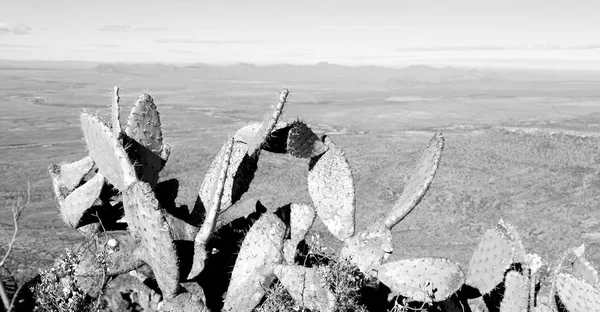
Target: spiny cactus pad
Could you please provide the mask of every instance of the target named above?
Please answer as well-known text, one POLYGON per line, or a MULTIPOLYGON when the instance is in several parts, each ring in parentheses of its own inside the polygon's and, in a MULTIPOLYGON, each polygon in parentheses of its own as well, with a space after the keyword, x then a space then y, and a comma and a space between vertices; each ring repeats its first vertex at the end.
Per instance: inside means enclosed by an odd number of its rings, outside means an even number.
POLYGON ((108 182, 122 191, 126 189, 126 187, 138 180, 133 166, 120 141, 114 135, 111 130, 101 119, 96 116, 85 113, 81 113, 81 121, 83 133, 91 158, 95 161, 100 173, 106 178, 108 182))
POLYGON ((286 265, 282 264, 274 266, 274 272, 280 282, 286 289, 295 301, 301 306, 314 311, 320 311, 325 312, 334 310, 336 302, 335 296, 329 288, 326 281, 319 273, 316 267, 309 268, 295 265, 286 265))
POLYGON ((556 276, 556 293, 560 300, 560 303, 570 312, 590 312, 594 311, 596 312, 600 311, 600 289, 593 287, 591 284, 584 280, 567 273, 561 273, 556 276))
POLYGON ((284 253, 286 261, 291 264, 295 256, 297 247, 300 241, 304 240, 306 235, 312 226, 316 217, 316 213, 314 209, 311 205, 304 204, 292 203, 290 206, 290 216, 291 238, 284 243, 284 253))
POLYGON ((177 294, 180 289, 178 259, 173 239, 163 211, 159 205, 149 184, 139 181, 132 184, 123 195, 124 206, 127 219, 130 223, 129 226, 134 235, 139 236, 141 240, 141 244, 144 248, 140 255, 144 261, 152 268, 159 286, 165 298, 171 298, 177 294))
POLYGON ((585 280, 592 285, 600 289, 600 285, 597 270, 584 258, 585 245, 581 245, 580 247, 572 249, 566 253, 562 260, 560 272, 569 273, 577 277, 585 280))
POLYGON ((340 240, 344 240, 354 235, 355 227, 355 194, 354 183, 350 166, 342 150, 328 137, 324 137, 324 142, 328 149, 323 155, 312 158, 309 165, 308 182, 308 189, 318 215, 331 233, 340 240))
POLYGON ((374 269, 380 265, 393 251, 392 232, 380 222, 374 222, 364 230, 346 240, 340 254, 341 258, 347 258, 359 268, 361 272, 367 275, 372 275, 374 269))
POLYGON ((282 251, 284 238, 286 231, 286 226, 274 213, 264 213, 249 230, 243 242, 234 267, 231 277, 231 281, 228 288, 223 311, 249 312, 257 306, 265 294, 267 288, 271 285, 274 280, 273 265, 280 264, 283 260, 282 251))
POLYGON ((59 201, 64 199, 69 194, 80 184, 83 179, 94 167, 94 160, 89 156, 87 156, 82 159, 71 163, 63 163, 59 165, 53 164, 48 168, 52 179, 54 192, 56 197, 59 201))
POLYGON ((485 233, 471 259, 469 265, 466 283, 471 286, 477 288, 481 294, 486 294, 492 291, 504 278, 505 272, 510 268, 513 263, 523 263, 525 259, 525 251, 521 249, 523 245, 519 242, 515 241, 513 236, 509 234, 506 228, 501 221, 496 227, 489 230, 485 233))
POLYGON ((153 99, 150 95, 145 93, 140 95, 131 111, 127 121, 125 132, 128 136, 138 142, 143 146, 147 148, 155 154, 160 155, 163 147, 163 141, 160 117, 153 99))
POLYGON ((405 297, 425 303, 438 302, 445 300, 460 289, 463 285, 465 281, 465 274, 459 265, 452 261, 441 258, 423 258, 419 259, 408 259, 391 262, 382 265, 377 268, 378 273, 376 277, 393 291, 405 297))
POLYGON ((528 301, 529 293, 528 289, 529 279, 515 271, 511 271, 506 274, 505 281, 505 289, 503 298, 501 303, 500 310, 502 312, 518 312, 527 311, 529 302, 528 301))
POLYGON ((248 155, 253 156, 259 151, 263 144, 267 141, 268 137, 274 129, 277 123, 283 112, 283 108, 286 103, 289 92, 287 89, 283 89, 279 94, 279 98, 272 115, 263 123, 261 127, 252 138, 248 141, 248 147, 247 151, 248 155))
MULTIPOLYGON (((237 202, 248 189, 253 178, 257 168, 258 158, 248 156, 246 152, 247 145, 238 141, 234 141, 234 143, 223 191, 223 195, 221 199, 220 214, 237 202)), ((212 194, 220 173, 221 162, 230 145, 227 140, 213 160, 203 181, 194 208, 193 215, 201 217, 207 208, 212 206, 212 194)))
POLYGON ((86 211, 90 208, 99 197, 104 185, 105 179, 103 175, 98 172, 94 177, 76 189, 63 200, 59 200, 61 216, 63 220, 73 228, 79 228, 81 220, 86 211))
POLYGON ((309 127, 303 122, 298 120, 292 123, 288 134, 287 145, 287 149, 288 153, 297 158, 309 158, 318 156, 327 151, 327 147, 309 127))
POLYGON ((404 218, 421 200, 424 196, 433 180, 439 166, 444 145, 444 138, 442 133, 436 133, 429 142, 426 149, 423 154, 402 193, 392 209, 385 218, 384 223, 390 229, 404 218))

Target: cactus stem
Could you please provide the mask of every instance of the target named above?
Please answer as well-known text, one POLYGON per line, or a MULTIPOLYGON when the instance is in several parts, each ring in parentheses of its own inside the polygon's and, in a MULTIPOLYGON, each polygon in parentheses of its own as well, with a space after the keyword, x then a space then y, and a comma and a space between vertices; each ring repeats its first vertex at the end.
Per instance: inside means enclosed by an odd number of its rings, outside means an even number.
POLYGON ((120 123, 120 110, 119 103, 120 99, 119 94, 119 88, 116 86, 114 86, 114 90, 112 96, 111 116, 112 122, 112 129, 114 134, 117 139, 121 139, 122 135, 122 131, 120 123))
POLYGON ((289 93, 289 89, 283 89, 280 93, 278 102, 274 110, 272 115, 262 126, 248 145, 248 155, 253 156, 259 151, 261 147, 264 143, 269 135, 270 135, 282 114, 283 108, 287 100, 289 93))
POLYGON ((206 258, 206 245, 215 227, 218 213, 220 209, 225 183, 227 176, 227 172, 230 162, 233 150, 234 140, 232 136, 231 138, 221 165, 221 169, 218 181, 215 184, 213 193, 212 206, 208 212, 194 240, 194 261, 187 279, 193 279, 204 270, 204 261, 206 258))

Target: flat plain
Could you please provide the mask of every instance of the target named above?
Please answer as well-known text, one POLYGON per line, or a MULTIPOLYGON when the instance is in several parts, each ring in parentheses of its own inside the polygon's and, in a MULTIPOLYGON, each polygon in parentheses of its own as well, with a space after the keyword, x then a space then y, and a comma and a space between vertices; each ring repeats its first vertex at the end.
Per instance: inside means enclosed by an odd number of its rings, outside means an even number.
MULTIPOLYGON (((600 259, 600 72, 480 70, 415 66, 403 69, 355 68, 324 64, 309 66, 284 65, 261 67, 243 64, 228 67, 106 64, 16 63, 1 61, 0 69, 0 255, 12 232, 11 203, 31 185, 31 204, 21 217, 20 232, 8 265, 21 281, 31 277, 40 269, 48 268, 63 249, 83 242, 83 236, 60 219, 47 168, 50 164, 75 161, 87 155, 77 115, 83 110, 97 113, 108 118, 112 86, 119 85, 124 109, 122 123, 139 93, 146 92, 153 96, 161 114, 165 142, 172 146, 172 155, 161 176, 163 180, 177 178, 180 182, 178 204, 192 204, 210 162, 229 134, 252 121, 259 121, 269 114, 281 87, 289 88, 291 93, 283 121, 299 118, 305 121, 319 134, 327 134, 344 150, 352 168, 356 186, 357 228, 361 229, 389 209, 400 194, 429 138, 438 130, 444 133, 446 145, 439 170, 429 191, 419 206, 393 230, 395 249, 392 259, 427 256, 448 257, 467 267, 471 255, 483 233, 502 219, 516 226, 527 249, 553 262, 567 249, 585 243, 590 260, 597 265, 600 259)), ((256 175, 248 193, 223 218, 233 218, 250 213, 258 199, 271 210, 291 202, 310 202, 306 184, 308 162, 265 152, 261 157, 256 175)), ((320 222, 315 228, 333 248, 341 247, 320 222)))

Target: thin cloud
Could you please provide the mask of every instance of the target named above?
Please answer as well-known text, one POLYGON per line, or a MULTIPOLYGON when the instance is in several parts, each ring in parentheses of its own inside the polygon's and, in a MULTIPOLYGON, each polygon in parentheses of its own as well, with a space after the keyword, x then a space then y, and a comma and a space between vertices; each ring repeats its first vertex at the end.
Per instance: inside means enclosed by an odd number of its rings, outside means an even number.
POLYGON ((126 32, 131 31, 131 26, 127 25, 105 25, 98 29, 99 31, 106 32, 126 32))
POLYGON ((129 25, 121 24, 123 25, 105 25, 99 28, 98 31, 107 32, 159 32, 166 31, 169 29, 162 27, 153 26, 141 27, 133 27, 129 25))
POLYGON ((87 46, 90 46, 88 47, 105 48, 117 48, 121 46, 114 44, 92 44, 87 46))
POLYGON ((24 48, 41 47, 38 45, 28 45, 16 44, 12 44, 0 43, 0 47, 5 48, 24 48))
POLYGON ((427 47, 418 46, 397 48, 393 51, 400 52, 427 52, 450 51, 499 51, 514 50, 549 51, 578 50, 593 50, 600 49, 600 44, 593 45, 577 45, 569 46, 547 45, 529 45, 507 46, 495 46, 491 45, 475 46, 449 46, 427 47))
POLYGON ((11 26, 6 23, 0 22, 0 34, 9 34, 22 35, 26 35, 31 33, 32 29, 30 26, 22 24, 11 26))
POLYGON ((216 45, 225 44, 244 44, 261 43, 265 43, 268 41, 254 40, 209 40, 189 39, 161 39, 153 41, 156 43, 173 43, 196 44, 212 44, 216 45))

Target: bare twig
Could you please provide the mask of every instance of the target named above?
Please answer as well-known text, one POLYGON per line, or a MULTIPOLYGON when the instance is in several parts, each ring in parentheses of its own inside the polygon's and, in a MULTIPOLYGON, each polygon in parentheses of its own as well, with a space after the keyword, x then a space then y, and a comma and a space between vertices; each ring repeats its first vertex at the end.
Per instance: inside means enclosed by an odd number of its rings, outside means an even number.
MULTIPOLYGON (((18 225, 18 221, 20 217, 22 212, 29 206, 31 197, 31 188, 30 181, 28 181, 27 196, 26 204, 22 204, 20 195, 13 204, 11 208, 13 216, 13 222, 14 228, 12 237, 8 244, 8 246, 5 254, 0 262, 0 267, 4 266, 11 252, 19 230, 18 225)), ((14 306, 15 299, 20 289, 20 287, 14 295, 12 299, 8 298, 8 295, 1 281, 0 282, 0 298, 1 298, 6 311, 11 311, 14 306)))

